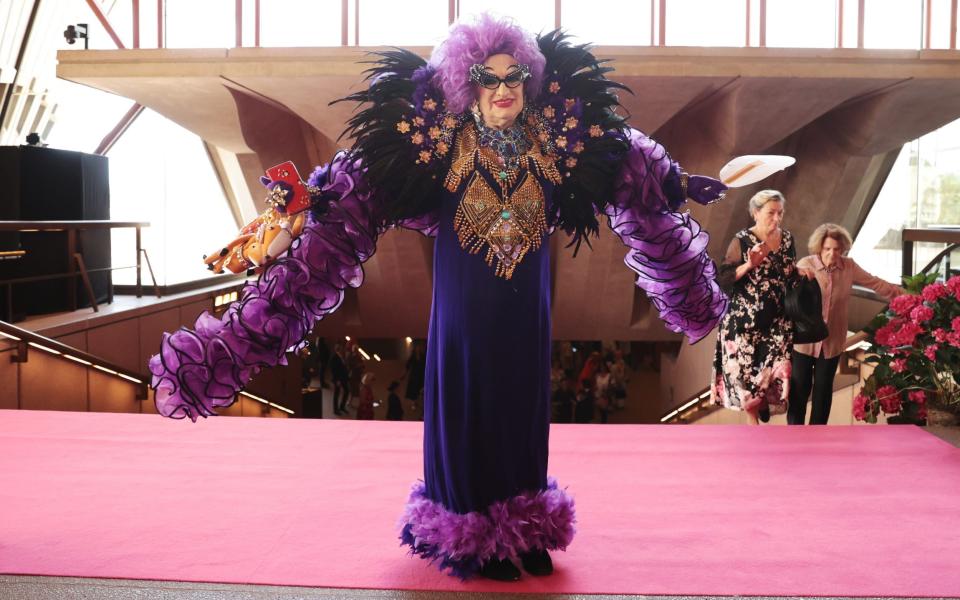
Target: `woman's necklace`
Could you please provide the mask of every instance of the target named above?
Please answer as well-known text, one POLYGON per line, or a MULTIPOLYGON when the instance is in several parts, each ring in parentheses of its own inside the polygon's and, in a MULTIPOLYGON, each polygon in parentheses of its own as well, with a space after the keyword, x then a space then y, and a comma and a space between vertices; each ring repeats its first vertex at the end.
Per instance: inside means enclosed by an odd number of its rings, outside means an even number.
POLYGON ((480 115, 475 115, 476 124, 478 133, 478 144, 482 147, 488 147, 493 150, 502 165, 508 169, 513 170, 518 169, 520 162, 520 157, 527 153, 531 148, 531 144, 526 135, 522 126, 515 122, 511 126, 504 129, 495 129, 485 126, 480 115))

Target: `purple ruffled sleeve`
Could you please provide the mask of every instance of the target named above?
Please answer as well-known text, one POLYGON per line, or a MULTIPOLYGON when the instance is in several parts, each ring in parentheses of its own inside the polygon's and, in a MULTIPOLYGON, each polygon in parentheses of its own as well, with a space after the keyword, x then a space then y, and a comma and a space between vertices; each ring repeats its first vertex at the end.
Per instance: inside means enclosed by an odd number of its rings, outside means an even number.
POLYGON ((698 341, 713 329, 726 310, 727 299, 716 283, 716 267, 706 252, 710 237, 689 214, 675 212, 684 201, 675 197, 671 184, 680 169, 662 146, 637 130, 630 130, 630 148, 615 184, 614 198, 605 210, 611 228, 629 249, 624 262, 638 274, 637 285, 647 293, 668 329, 686 334, 691 343, 698 341))
MULTIPOLYGON (((362 167, 342 152, 327 166, 317 170, 311 179, 313 184, 318 173, 322 176, 321 197, 331 199, 323 210, 311 214, 306 225, 287 253, 268 266, 256 282, 246 283, 239 300, 231 305, 220 318, 205 312, 199 316, 192 330, 185 328, 163 335, 160 352, 149 361, 158 412, 167 417, 196 419, 217 414, 214 409, 232 404, 238 391, 262 368, 286 364, 285 354, 300 345, 318 320, 337 309, 343 300, 345 287, 359 287, 364 279, 362 264, 374 254, 378 237, 384 230, 370 189, 364 181, 362 167)), ((401 223, 405 227, 418 230, 427 235, 435 235, 436 217, 428 215, 401 223)))

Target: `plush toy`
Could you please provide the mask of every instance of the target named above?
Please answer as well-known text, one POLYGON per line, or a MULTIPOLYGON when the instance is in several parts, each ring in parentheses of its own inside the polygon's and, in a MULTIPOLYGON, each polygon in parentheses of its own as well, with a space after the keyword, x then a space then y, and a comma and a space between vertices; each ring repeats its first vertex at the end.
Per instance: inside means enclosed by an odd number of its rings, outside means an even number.
POLYGON ((311 190, 301 179, 293 163, 288 161, 267 169, 267 176, 261 178, 261 182, 268 188, 269 193, 265 201, 269 206, 264 212, 241 229, 237 237, 215 253, 204 256, 204 261, 210 270, 219 274, 225 270, 236 273, 252 270, 256 272, 288 250, 293 241, 302 231, 305 220, 304 210, 310 207, 311 190))

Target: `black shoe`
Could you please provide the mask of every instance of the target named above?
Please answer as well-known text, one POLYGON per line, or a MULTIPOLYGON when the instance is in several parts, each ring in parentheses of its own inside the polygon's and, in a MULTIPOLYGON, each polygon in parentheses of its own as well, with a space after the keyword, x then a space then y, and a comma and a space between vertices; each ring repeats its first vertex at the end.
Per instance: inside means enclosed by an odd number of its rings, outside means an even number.
POLYGON ((758 418, 760 422, 766 423, 770 421, 770 411, 768 406, 763 406, 758 412, 758 418))
POLYGON ((551 557, 546 550, 533 550, 520 556, 523 567, 529 574, 536 576, 545 576, 553 573, 553 566, 551 557))
POLYGON ((521 572, 509 559, 503 560, 492 559, 484 565, 479 572, 481 576, 492 580, 509 582, 518 581, 521 576, 521 572))

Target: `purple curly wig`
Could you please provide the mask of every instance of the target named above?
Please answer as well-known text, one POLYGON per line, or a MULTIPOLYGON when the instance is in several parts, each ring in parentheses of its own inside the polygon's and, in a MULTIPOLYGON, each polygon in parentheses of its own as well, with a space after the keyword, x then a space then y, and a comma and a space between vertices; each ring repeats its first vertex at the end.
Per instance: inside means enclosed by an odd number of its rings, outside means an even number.
POLYGON ((529 103, 536 99, 542 84, 546 59, 541 52, 534 36, 520 27, 510 18, 498 19, 484 12, 472 23, 459 23, 453 26, 447 39, 435 48, 428 64, 436 70, 432 81, 444 94, 447 110, 456 113, 466 112, 476 98, 476 93, 470 80, 469 69, 471 65, 483 62, 493 54, 510 54, 519 63, 529 65, 531 76, 524 84, 525 103, 529 103))

